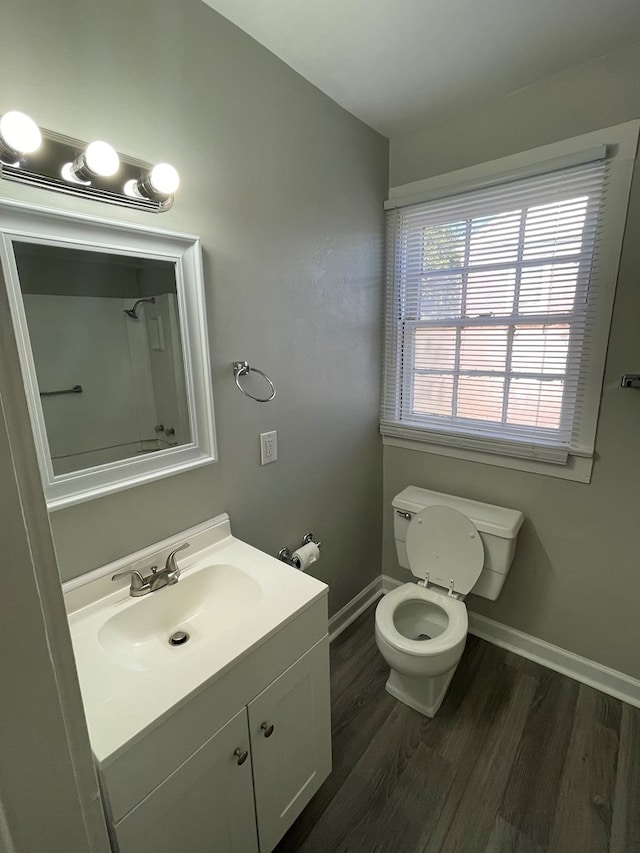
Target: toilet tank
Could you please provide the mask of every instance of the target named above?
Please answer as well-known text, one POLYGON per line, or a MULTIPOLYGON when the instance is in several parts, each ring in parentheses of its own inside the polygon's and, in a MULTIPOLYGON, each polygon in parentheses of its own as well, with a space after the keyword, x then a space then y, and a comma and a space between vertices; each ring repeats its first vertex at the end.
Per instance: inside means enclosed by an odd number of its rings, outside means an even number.
POLYGON ((393 499, 394 533, 398 558, 401 567, 409 569, 406 547, 406 533, 411 519, 404 514, 413 515, 428 506, 446 506, 457 510, 469 518, 479 531, 484 547, 484 568, 471 593, 495 601, 500 593, 515 554, 517 536, 524 519, 523 514, 518 511, 409 485, 393 499))

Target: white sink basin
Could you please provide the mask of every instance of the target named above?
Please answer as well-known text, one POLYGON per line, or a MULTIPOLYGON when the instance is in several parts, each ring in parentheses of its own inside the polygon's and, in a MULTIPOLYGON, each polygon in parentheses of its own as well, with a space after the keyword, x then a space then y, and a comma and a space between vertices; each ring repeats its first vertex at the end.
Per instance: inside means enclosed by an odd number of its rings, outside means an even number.
POLYGON ((221 637, 241 621, 251 619, 263 597, 262 589, 257 581, 237 566, 225 564, 212 564, 187 575, 183 575, 177 584, 165 587, 137 599, 136 606, 123 609, 107 619, 98 631, 98 641, 107 654, 117 663, 129 669, 146 670, 167 666, 180 666, 184 664, 184 656, 221 637), (189 638, 184 644, 172 646, 168 640, 176 631, 185 631, 189 638))
POLYGON ((64 586, 71 635, 93 752, 99 763, 112 761, 127 745, 172 712, 191 695, 218 678, 327 593, 326 585, 231 536, 228 516, 222 515, 211 521, 108 566, 64 586), (182 572, 178 583, 137 598, 129 595, 127 578, 114 584, 109 579, 114 572, 135 568, 145 571, 153 564, 162 564, 168 552, 186 540, 191 548, 177 561, 182 572), (178 630, 190 634, 184 645, 170 646, 168 637, 178 630))

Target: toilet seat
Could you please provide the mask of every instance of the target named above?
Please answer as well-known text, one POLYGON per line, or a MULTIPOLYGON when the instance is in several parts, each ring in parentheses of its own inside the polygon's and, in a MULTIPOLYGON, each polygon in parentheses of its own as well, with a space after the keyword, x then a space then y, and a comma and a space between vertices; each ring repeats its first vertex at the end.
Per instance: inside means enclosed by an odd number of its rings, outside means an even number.
POLYGON ((453 592, 464 595, 469 593, 479 578, 484 564, 484 548, 480 534, 471 520, 458 510, 443 505, 433 505, 424 508, 414 515, 409 524, 406 535, 406 548, 409 565, 414 576, 424 580, 428 572, 430 581, 446 589, 450 589, 453 580, 453 592))
POLYGON ((409 582, 386 594, 377 605, 375 616, 376 626, 386 642, 399 651, 420 657, 425 657, 438 655, 449 650, 466 637, 468 626, 468 620, 466 608, 463 602, 447 595, 409 582), (400 605, 408 601, 423 601, 434 605, 439 608, 447 615, 448 625, 441 634, 431 640, 413 640, 406 637, 397 630, 394 621, 394 613, 400 605))

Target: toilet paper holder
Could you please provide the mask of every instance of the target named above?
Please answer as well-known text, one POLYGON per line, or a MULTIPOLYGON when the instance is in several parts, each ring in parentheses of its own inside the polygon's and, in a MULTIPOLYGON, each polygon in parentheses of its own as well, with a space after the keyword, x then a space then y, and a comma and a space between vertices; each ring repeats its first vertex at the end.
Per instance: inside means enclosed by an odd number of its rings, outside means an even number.
MULTIPOLYGON (((300 567, 300 562, 298 558, 292 555, 292 553, 288 547, 283 547, 278 552, 277 557, 279 560, 294 568, 299 569, 300 567)), ((320 549, 323 543, 319 541, 314 541, 313 533, 309 532, 303 536, 301 545, 303 546, 313 542, 320 549)))

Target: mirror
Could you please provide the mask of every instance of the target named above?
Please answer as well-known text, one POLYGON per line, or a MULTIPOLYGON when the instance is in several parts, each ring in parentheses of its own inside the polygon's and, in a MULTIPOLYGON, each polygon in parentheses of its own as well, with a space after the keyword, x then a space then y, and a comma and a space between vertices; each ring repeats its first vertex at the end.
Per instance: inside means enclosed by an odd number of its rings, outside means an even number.
POLYGON ((54 509, 214 461, 216 455, 199 242, 196 238, 9 203, 1 203, 2 260, 48 507, 54 509))
POLYGON ((102 253, 14 240, 13 247, 54 475, 59 475, 189 443, 191 439, 185 384, 174 265, 166 261, 102 253))

